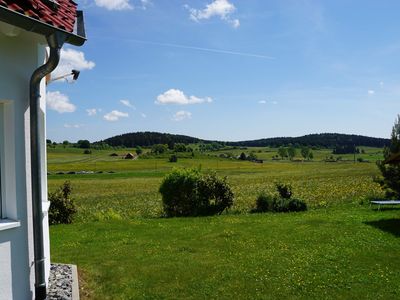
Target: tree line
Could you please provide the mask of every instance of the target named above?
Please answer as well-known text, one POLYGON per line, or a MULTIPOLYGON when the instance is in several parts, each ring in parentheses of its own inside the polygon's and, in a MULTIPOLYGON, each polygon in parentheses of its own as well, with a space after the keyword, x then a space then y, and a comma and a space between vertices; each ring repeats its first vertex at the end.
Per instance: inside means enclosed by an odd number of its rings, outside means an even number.
POLYGON ((227 142, 226 144, 230 146, 264 147, 268 146, 276 148, 283 146, 286 147, 293 145, 299 147, 304 146, 324 148, 334 148, 338 146, 365 146, 382 148, 390 144, 390 140, 383 138, 377 138, 358 135, 353 135, 333 133, 324 133, 320 134, 312 134, 299 137, 284 137, 270 138, 254 140, 234 142, 227 142))
POLYGON ((268 138, 255 140, 231 142, 204 140, 197 138, 188 136, 154 132, 134 132, 115 136, 101 141, 111 146, 137 147, 135 146, 150 147, 156 144, 167 144, 171 149, 173 144, 177 143, 188 144, 200 143, 204 144, 206 148, 213 147, 217 144, 225 146, 254 147, 271 147, 278 148, 282 146, 287 147, 293 145, 299 148, 303 146, 323 148, 338 148, 339 153, 342 149, 348 153, 351 147, 365 146, 382 148, 390 144, 390 140, 383 138, 377 138, 358 135, 353 135, 333 133, 313 134, 297 137, 286 137, 268 138))
MULTIPOLYGON (((208 151, 217 150, 225 146, 236 147, 274 147, 274 148, 295 146, 297 148, 305 147, 320 148, 331 148, 336 149, 337 154, 354 153, 354 148, 361 146, 377 147, 381 148, 389 146, 391 139, 369 137, 358 135, 352 135, 332 133, 316 134, 312 134, 299 137, 283 137, 234 142, 229 142, 205 140, 189 136, 164 133, 154 132, 136 132, 123 134, 108 138, 104 140, 91 143, 86 140, 82 140, 78 141, 78 147, 84 148, 89 144, 94 148, 121 147, 133 148, 138 146, 143 147, 151 147, 157 144, 167 145, 169 149, 173 148, 175 144, 202 144, 200 151, 208 151)), ((69 141, 65 141, 61 144, 70 145, 69 141)))

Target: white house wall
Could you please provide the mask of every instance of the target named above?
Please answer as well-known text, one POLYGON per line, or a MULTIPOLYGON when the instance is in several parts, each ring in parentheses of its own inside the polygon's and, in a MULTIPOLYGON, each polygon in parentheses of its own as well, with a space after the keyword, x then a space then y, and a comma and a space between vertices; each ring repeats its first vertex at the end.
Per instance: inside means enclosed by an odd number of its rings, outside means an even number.
MULTIPOLYGON (((13 132, 14 140, 9 140, 7 145, 10 155, 5 155, 7 167, 16 171, 6 172, 7 186, 1 188, 6 190, 6 201, 8 206, 6 211, 7 217, 18 220, 19 226, 6 229, 0 227, 0 299, 32 299, 34 295, 34 259, 32 221, 30 161, 30 152, 29 82, 33 71, 44 62, 45 48, 41 45, 43 38, 35 34, 23 32, 14 37, 7 36, 0 31, 0 103, 6 103, 12 114, 7 116, 11 121, 8 128, 13 132), (12 212, 12 204, 14 204, 15 212, 12 212)), ((44 232, 47 275, 49 271, 49 242, 47 218, 47 211, 44 211, 44 232)), ((44 207, 48 207, 47 202, 47 189, 45 161, 45 152, 42 158, 43 165, 42 176, 44 181, 42 186, 44 207)), ((42 111, 41 122, 42 133, 41 144, 42 150, 45 150, 44 111, 42 111)), ((42 84, 41 93, 45 96, 45 88, 42 84)), ((41 105, 44 109, 44 96, 41 105)))

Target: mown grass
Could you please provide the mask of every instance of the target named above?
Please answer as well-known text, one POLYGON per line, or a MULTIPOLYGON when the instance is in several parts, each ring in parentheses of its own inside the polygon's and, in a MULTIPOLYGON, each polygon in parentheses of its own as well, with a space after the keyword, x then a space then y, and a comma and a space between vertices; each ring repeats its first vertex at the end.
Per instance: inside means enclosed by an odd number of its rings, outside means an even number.
POLYGON ((400 222, 398 211, 374 211, 362 208, 319 210, 305 213, 234 215, 204 218, 112 220, 103 222, 81 223, 65 226, 51 227, 52 261, 77 264, 83 273, 86 284, 82 294, 91 299, 396 299, 400 297, 400 270, 399 249, 400 222), (386 231, 380 230, 379 225, 388 219, 394 222, 386 231))
POLYGON ((371 179, 379 173, 374 163, 325 163, 320 161, 297 163, 281 161, 259 164, 217 158, 213 153, 179 160, 176 164, 168 163, 166 158, 129 160, 109 156, 113 151, 94 151, 92 155, 83 155, 79 150, 49 151, 49 171, 53 174, 62 171, 104 171, 100 174, 49 175, 49 189, 53 190, 66 180, 70 180, 74 189, 73 194, 79 210, 74 225, 51 226, 51 250, 53 262, 77 263, 80 273, 84 299, 343 299, 394 299, 400 297, 400 263, 399 256, 400 218, 398 209, 378 211, 358 203, 369 197, 382 197, 382 191, 371 179), (174 166, 189 167, 200 167, 205 171, 215 168, 220 176, 227 176, 235 194, 235 205, 227 214, 215 217, 170 219, 162 218, 162 206, 158 188, 163 176, 174 166), (276 181, 292 183, 296 197, 304 199, 312 209, 304 213, 276 214, 248 214, 258 193, 263 190, 272 191, 276 181))

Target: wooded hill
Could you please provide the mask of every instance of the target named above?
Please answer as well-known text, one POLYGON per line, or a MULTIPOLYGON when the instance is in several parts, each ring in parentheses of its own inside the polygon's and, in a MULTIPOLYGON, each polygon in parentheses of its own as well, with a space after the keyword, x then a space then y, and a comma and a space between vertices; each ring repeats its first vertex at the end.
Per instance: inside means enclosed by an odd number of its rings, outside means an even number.
POLYGON ((156 144, 173 144, 177 143, 188 144, 203 142, 200 139, 188 136, 154 132, 137 132, 133 133, 130 133, 119 135, 106 139, 101 142, 104 142, 111 146, 119 146, 132 147, 141 146, 143 147, 152 146, 156 144))
POLYGON ((167 144, 169 145, 177 143, 187 144, 198 143, 202 143, 206 144, 211 143, 218 143, 229 146, 253 147, 264 147, 268 146, 272 147, 289 146, 287 145, 312 146, 326 148, 333 148, 339 146, 359 146, 382 147, 387 146, 391 143, 389 139, 369 137, 365 136, 332 133, 312 134, 299 137, 286 137, 268 138, 255 140, 232 142, 228 142, 204 140, 188 136, 154 132, 134 132, 115 136, 101 141, 111 146, 116 146, 133 147, 140 146, 144 147, 151 146, 155 144, 167 144))
POLYGON ((281 137, 235 142, 228 142, 227 145, 236 146, 253 146, 258 147, 263 146, 269 146, 273 147, 286 146, 290 144, 294 145, 313 146, 327 148, 333 148, 337 146, 357 146, 382 147, 390 145, 390 139, 378 138, 364 136, 333 133, 324 133, 320 134, 312 134, 299 137, 281 137))

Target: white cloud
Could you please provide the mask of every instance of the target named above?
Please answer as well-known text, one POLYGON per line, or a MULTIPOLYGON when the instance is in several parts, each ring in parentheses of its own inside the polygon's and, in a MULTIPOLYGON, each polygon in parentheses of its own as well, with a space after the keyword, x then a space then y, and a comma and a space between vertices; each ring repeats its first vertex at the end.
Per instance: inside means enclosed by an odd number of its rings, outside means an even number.
POLYGON ((373 90, 368 90, 368 94, 371 95, 375 94, 375 91, 373 90))
POLYGON ((146 10, 148 6, 149 6, 153 4, 150 0, 142 0, 140 1, 141 3, 141 8, 144 10, 146 10))
POLYGON ((114 110, 104 115, 104 120, 112 122, 117 121, 121 118, 130 116, 128 114, 128 113, 121 112, 116 110, 114 110))
POLYGON ((136 109, 134 105, 131 104, 129 100, 126 100, 124 99, 119 101, 121 102, 119 103, 123 104, 123 105, 133 109, 136 109))
POLYGON ((54 110, 60 113, 74 112, 76 110, 76 106, 74 104, 70 103, 68 96, 63 94, 58 91, 53 92, 49 91, 48 91, 46 95, 46 102, 47 106, 49 109, 54 110))
POLYGON ((93 116, 97 114, 97 109, 95 108, 91 109, 86 109, 86 113, 87 111, 88 116, 93 116))
POLYGON ((237 19, 232 19, 231 16, 236 10, 235 6, 227 0, 216 0, 206 5, 205 9, 196 9, 192 8, 187 5, 185 7, 189 10, 191 19, 197 22, 204 19, 209 19, 213 17, 219 17, 233 26, 234 28, 238 28, 240 25, 240 21, 237 19))
POLYGON ((95 0, 95 2, 97 6, 105 8, 109 10, 128 10, 133 9, 133 7, 129 2, 129 0, 95 0))
POLYGON ((61 49, 60 58, 60 62, 57 68, 51 73, 51 77, 54 78, 68 74, 70 74, 72 70, 77 70, 81 71, 86 70, 90 70, 95 67, 95 63, 91 61, 86 60, 83 52, 72 49, 61 49))
POLYGON ((82 127, 85 125, 79 124, 64 124, 64 128, 75 128, 77 129, 82 127))
POLYGON ((142 113, 141 112, 141 117, 144 118, 148 117, 147 116, 146 114, 142 113))
POLYGON ((231 20, 228 20, 228 21, 234 28, 238 28, 240 26, 240 22, 239 19, 235 19, 231 20))
POLYGON ((271 101, 262 100, 258 101, 259 104, 263 104, 263 105, 268 103, 271 104, 276 105, 279 103, 276 101, 271 101))
POLYGON ((379 84, 381 88, 382 87, 384 86, 384 82, 382 81, 381 80, 379 84))
POLYGON ((175 104, 184 105, 193 104, 208 103, 212 102, 212 98, 209 97, 201 98, 195 96, 191 96, 189 97, 184 94, 183 91, 176 89, 171 89, 161 94, 160 94, 155 102, 157 104, 175 104))
POLYGON ((182 121, 186 119, 190 119, 192 115, 191 112, 185 111, 181 110, 183 111, 179 111, 174 114, 172 118, 173 121, 182 121))

